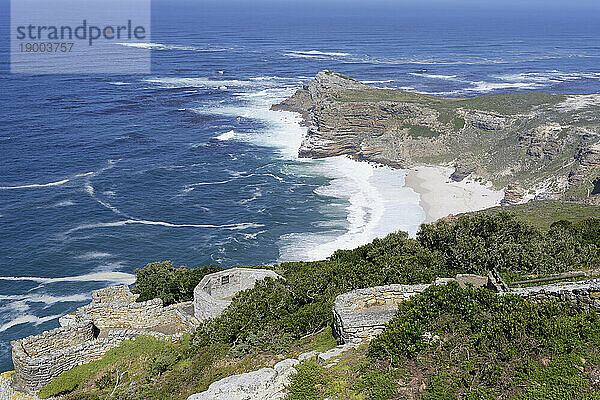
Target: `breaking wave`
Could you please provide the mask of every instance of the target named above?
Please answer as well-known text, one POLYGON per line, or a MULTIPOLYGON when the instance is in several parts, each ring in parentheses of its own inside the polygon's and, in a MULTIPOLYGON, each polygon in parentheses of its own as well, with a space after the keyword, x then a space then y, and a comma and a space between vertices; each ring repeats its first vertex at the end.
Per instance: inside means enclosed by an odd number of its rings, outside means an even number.
POLYGON ((39 317, 30 314, 28 315, 21 316, 10 321, 0 326, 0 332, 3 332, 15 326, 28 323, 38 325, 59 318, 63 315, 52 315, 43 317, 39 317))
POLYGON ((66 282, 109 282, 125 284, 129 285, 135 283, 135 276, 128 273, 112 271, 113 272, 98 272, 75 276, 50 278, 38 277, 28 277, 24 276, 20 277, 6 276, 0 276, 0 280, 9 281, 30 281, 42 284, 48 284, 66 282))

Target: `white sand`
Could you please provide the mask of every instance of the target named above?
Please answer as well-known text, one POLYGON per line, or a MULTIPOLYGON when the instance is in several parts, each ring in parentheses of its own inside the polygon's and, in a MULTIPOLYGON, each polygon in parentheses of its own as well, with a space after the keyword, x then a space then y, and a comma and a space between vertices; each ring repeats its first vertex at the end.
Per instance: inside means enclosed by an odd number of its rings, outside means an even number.
POLYGON ((440 218, 465 212, 475 211, 499 205, 504 196, 504 190, 494 190, 489 182, 485 185, 467 178, 460 182, 454 182, 449 177, 454 169, 446 167, 421 166, 410 169, 405 179, 406 185, 412 189, 420 195, 420 204, 426 215, 424 223, 430 223, 440 218))

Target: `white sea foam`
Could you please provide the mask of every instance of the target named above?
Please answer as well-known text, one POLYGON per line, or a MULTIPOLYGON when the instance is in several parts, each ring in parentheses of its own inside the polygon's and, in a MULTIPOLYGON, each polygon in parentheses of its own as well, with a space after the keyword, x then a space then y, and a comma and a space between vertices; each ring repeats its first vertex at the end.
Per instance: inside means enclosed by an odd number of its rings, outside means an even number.
POLYGON ((540 86, 583 79, 593 79, 597 80, 600 79, 600 73, 574 72, 563 72, 556 70, 550 70, 552 71, 537 72, 523 73, 507 74, 493 75, 494 78, 510 82, 533 82, 539 84, 540 86))
POLYGON ((439 74, 419 73, 409 73, 409 75, 417 76, 432 79, 448 80, 455 81, 460 81, 460 80, 457 75, 445 75, 439 74))
POLYGON ((341 52, 331 52, 315 50, 310 50, 308 51, 289 51, 285 54, 286 56, 304 58, 318 58, 339 57, 346 57, 351 55, 349 53, 341 52))
POLYGON ((494 90, 503 89, 535 89, 540 87, 540 84, 533 82, 520 82, 504 83, 492 82, 479 81, 475 82, 472 82, 473 87, 462 89, 463 91, 474 92, 489 92, 494 90))
POLYGON ((195 190, 196 187, 203 186, 208 186, 226 184, 232 181, 233 180, 222 180, 224 181, 206 182, 200 182, 187 185, 185 187, 183 191, 185 193, 195 190))
POLYGON ((34 315, 22 315, 0 326, 0 332, 3 332, 15 326, 28 323, 38 325, 61 317, 61 315, 53 315, 42 317, 38 317, 34 315))
POLYGON ((160 50, 179 50, 184 51, 207 52, 219 52, 226 51, 229 49, 223 48, 197 47, 195 46, 169 45, 157 43, 146 43, 138 42, 136 43, 116 43, 114 44, 123 46, 143 49, 160 50))
POLYGON ((61 207, 71 206, 75 204, 73 201, 69 200, 65 200, 53 204, 48 207, 52 208, 56 208, 61 207))
POLYGON ((70 234, 77 231, 89 229, 103 228, 120 227, 137 224, 169 227, 174 228, 209 228, 214 229, 237 230, 241 230, 263 226, 262 224, 250 223, 226 224, 221 225, 207 224, 177 224, 161 221, 142 220, 132 219, 118 221, 105 223, 100 223, 84 224, 69 230, 64 234, 70 234))
POLYGON ((63 180, 42 184, 33 184, 14 186, 0 186, 0 190, 22 189, 33 188, 39 188, 57 186, 62 185, 69 182, 71 180, 69 179, 63 179, 63 180))
POLYGON ((215 139, 222 141, 226 141, 232 139, 236 136, 236 133, 232 130, 230 130, 215 137, 215 139))
POLYGON ((117 208, 113 206, 109 203, 98 198, 95 194, 95 190, 93 186, 88 182, 84 187, 84 191, 101 205, 119 215, 128 216, 123 213, 117 208))
MULTIPOLYGON (((336 234, 335 226, 327 233, 299 233, 282 236, 280 244, 280 261, 300 260, 315 260, 327 258, 337 249, 350 249, 369 242, 378 237, 382 237, 392 232, 403 230, 414 236, 419 225, 425 217, 423 210, 419 205, 419 196, 409 188, 404 187, 404 177, 406 172, 385 167, 377 167, 368 163, 359 162, 343 157, 336 157, 316 162, 313 173, 327 176, 332 179, 329 184, 316 189, 316 194, 346 200, 349 204, 345 207, 346 221, 341 234, 336 234)), ((324 212, 331 213, 335 209, 329 209, 324 212)))
POLYGON ((157 77, 155 78, 150 78, 143 80, 144 82, 156 85, 160 88, 186 88, 190 87, 213 88, 218 88, 222 86, 231 87, 246 87, 254 85, 256 83, 252 81, 236 80, 216 80, 203 77, 190 78, 174 77, 157 77))
POLYGON ((63 296, 56 296, 45 294, 30 294, 26 295, 0 295, 0 301, 13 301, 15 302, 10 304, 17 304, 21 302, 38 303, 43 303, 47 305, 50 305, 58 303, 71 302, 83 302, 89 300, 89 295, 83 294, 79 294, 63 296))
MULTIPOLYGON (((97 173, 104 171, 106 167, 98 171, 93 171, 82 173, 75 174, 71 177, 57 181, 52 182, 48 183, 38 184, 29 184, 14 186, 0 186, 0 190, 28 189, 33 188, 41 188, 59 186, 63 185, 73 180, 80 178, 91 176, 97 173)), ((111 166, 111 162, 109 159, 109 166, 111 166)))
MULTIPOLYGON (((299 124, 301 120, 298 114, 281 111, 271 111, 270 106, 289 96, 297 88, 290 87, 282 89, 260 88, 247 93, 239 93, 238 97, 242 104, 233 106, 220 104, 209 107, 201 107, 191 110, 201 114, 214 114, 261 120, 268 128, 257 132, 249 132, 242 138, 253 143, 274 148, 279 152, 282 158, 298 161, 291 173, 300 175, 331 178, 331 183, 316 190, 318 194, 344 200, 348 204, 336 207, 332 205, 323 211, 326 219, 338 221, 323 232, 317 233, 300 233, 285 235, 280 238, 280 261, 289 260, 308 260, 321 259, 330 255, 334 250, 342 248, 352 248, 399 229, 407 230, 413 235, 425 216, 419 204, 418 195, 410 189, 403 187, 405 171, 376 167, 367 163, 354 161, 344 157, 338 157, 316 160, 298 159, 298 149, 307 130, 299 124)), ((254 196, 244 201, 254 200, 254 196)))
POLYGON ((99 259, 108 258, 112 257, 112 254, 103 252, 91 251, 93 252, 87 252, 83 254, 76 257, 76 258, 86 260, 94 260, 99 259))
POLYGON ((371 84, 386 83, 390 83, 396 81, 392 79, 388 79, 390 80, 365 80, 361 81, 362 83, 367 84, 371 84))
POLYGON ((107 272, 96 272, 77 276, 59 277, 52 278, 36 277, 29 277, 23 276, 19 277, 7 276, 0 276, 0 280, 9 281, 30 281, 42 284, 48 284, 66 282, 91 282, 95 281, 102 282, 109 282, 120 283, 129 285, 135 283, 135 276, 124 272, 109 271, 107 272))

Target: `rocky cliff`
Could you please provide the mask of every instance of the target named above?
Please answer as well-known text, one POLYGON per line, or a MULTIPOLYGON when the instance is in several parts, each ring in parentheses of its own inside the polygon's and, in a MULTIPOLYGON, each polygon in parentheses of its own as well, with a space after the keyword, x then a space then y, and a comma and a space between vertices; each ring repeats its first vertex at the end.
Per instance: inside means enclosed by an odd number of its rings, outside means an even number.
POLYGON ((600 95, 576 95, 532 93, 480 96, 473 98, 444 98, 396 90, 375 88, 332 71, 325 70, 283 102, 273 106, 272 110, 286 110, 300 113, 309 129, 299 151, 299 157, 318 158, 339 155, 349 155, 356 159, 376 162, 400 168, 407 168, 418 164, 453 165, 455 170, 451 178, 459 181, 472 174, 492 182, 498 187, 510 187, 507 202, 517 202, 535 196, 539 198, 572 200, 600 204, 600 95))

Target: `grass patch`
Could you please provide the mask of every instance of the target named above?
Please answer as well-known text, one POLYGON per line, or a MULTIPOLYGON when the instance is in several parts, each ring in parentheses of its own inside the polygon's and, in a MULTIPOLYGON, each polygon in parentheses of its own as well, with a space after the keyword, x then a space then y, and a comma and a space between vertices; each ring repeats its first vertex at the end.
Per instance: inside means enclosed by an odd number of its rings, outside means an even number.
POLYGON ((63 373, 51 382, 40 389, 38 396, 43 399, 71 392, 78 388, 83 390, 83 385, 90 382, 94 376, 97 376, 110 369, 115 370, 124 366, 130 362, 132 363, 151 358, 153 354, 159 353, 169 348, 172 344, 163 342, 147 337, 141 337, 134 341, 124 341, 119 347, 109 350, 102 359, 96 360, 87 364, 81 365, 63 373))
POLYGON ((548 230, 554 222, 562 220, 572 222, 576 222, 584 219, 593 218, 600 218, 600 206, 588 205, 583 204, 558 201, 535 201, 524 204, 500 206, 487 209, 476 213, 477 214, 483 214, 494 215, 503 212, 507 213, 538 228, 548 230))

